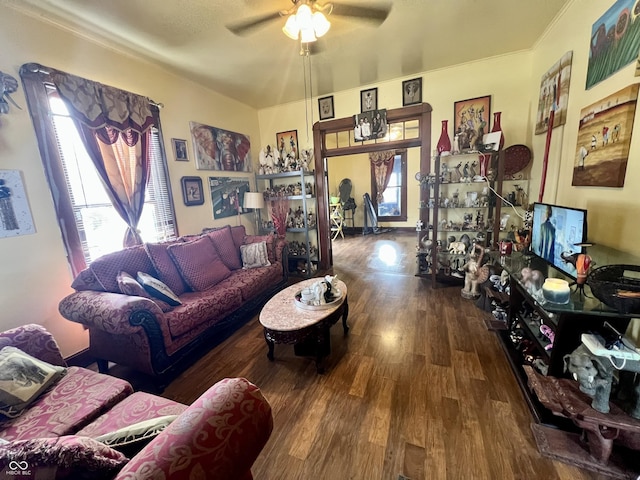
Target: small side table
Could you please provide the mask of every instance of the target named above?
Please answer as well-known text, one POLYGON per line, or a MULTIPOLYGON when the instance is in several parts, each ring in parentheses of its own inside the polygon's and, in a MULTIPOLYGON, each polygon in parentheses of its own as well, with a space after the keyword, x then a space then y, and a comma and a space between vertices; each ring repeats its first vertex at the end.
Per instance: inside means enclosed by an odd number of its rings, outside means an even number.
POLYGON ((341 203, 330 203, 330 212, 332 239, 333 241, 340 235, 344 240, 343 225, 344 221, 344 217, 341 203))

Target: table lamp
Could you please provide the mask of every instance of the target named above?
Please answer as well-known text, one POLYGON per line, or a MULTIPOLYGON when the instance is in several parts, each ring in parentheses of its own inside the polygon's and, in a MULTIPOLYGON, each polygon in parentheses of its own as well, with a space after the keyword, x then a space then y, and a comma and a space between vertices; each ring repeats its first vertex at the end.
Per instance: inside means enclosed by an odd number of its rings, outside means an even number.
POLYGON ((250 208, 254 209, 254 214, 256 229, 255 234, 258 235, 260 234, 259 220, 259 216, 258 211, 265 207, 263 194, 259 192, 246 192, 244 196, 244 208, 250 208))

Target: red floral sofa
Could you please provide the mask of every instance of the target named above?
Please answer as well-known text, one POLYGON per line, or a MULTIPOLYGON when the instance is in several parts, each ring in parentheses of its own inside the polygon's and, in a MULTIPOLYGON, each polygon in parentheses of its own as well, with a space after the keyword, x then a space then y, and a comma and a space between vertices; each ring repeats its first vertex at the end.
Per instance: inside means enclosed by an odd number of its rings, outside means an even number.
POLYGON ((106 373, 108 361, 128 366, 145 373, 158 376, 165 374, 186 358, 200 345, 213 346, 251 318, 257 309, 286 284, 288 276, 287 243, 273 235, 258 236, 246 235, 244 226, 226 227, 183 238, 173 242, 141 245, 105 255, 96 260, 74 280, 72 287, 77 291, 61 300, 58 311, 67 319, 88 326, 90 336, 90 352, 98 361, 100 371, 106 373), (134 278, 141 271, 161 281, 176 295, 182 305, 172 306, 148 295, 142 296, 123 287, 121 275, 122 271, 134 278), (245 246, 265 241, 269 265, 243 269, 241 251, 245 246))
MULTIPOLYGON (((40 325, 26 325, 0 334, 0 347, 14 347, 52 366, 65 367, 64 375, 36 398, 20 415, 14 418, 0 416, 0 470, 13 478, 63 479, 189 479, 193 478, 252 479, 250 468, 270 436, 273 426, 271 408, 256 386, 242 378, 224 379, 209 388, 190 406, 143 392, 133 392, 131 385, 123 380, 78 367, 67 367, 52 336, 40 325), (99 440, 107 433, 144 421, 168 415, 176 416, 167 427, 129 458, 124 454, 99 440)), ((4 364, 0 364, 0 372, 7 372, 4 364)))

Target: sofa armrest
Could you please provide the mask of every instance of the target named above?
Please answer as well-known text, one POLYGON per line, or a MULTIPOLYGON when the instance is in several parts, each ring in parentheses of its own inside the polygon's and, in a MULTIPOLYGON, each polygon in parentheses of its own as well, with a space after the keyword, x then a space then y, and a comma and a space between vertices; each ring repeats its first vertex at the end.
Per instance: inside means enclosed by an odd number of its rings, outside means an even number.
POLYGON ((164 321, 164 314, 156 303, 147 298, 107 292, 87 291, 81 291, 70 294, 59 303, 59 312, 67 319, 85 325, 90 328, 96 328, 115 335, 125 335, 139 333, 141 328, 139 325, 133 325, 131 319, 137 315, 148 314, 147 317, 154 317, 160 329, 169 333, 164 321))
POLYGON ((0 348, 7 346, 13 346, 34 357, 53 365, 66 367, 67 365, 60 351, 59 347, 52 334, 43 327, 36 324, 27 324, 0 333, 0 348))
POLYGON ((189 478, 250 479, 250 469, 269 438, 273 427, 271 407, 258 388, 243 378, 227 378, 217 383, 199 397, 194 403, 132 459, 117 476, 115 480, 146 478, 162 478, 166 480, 189 478))

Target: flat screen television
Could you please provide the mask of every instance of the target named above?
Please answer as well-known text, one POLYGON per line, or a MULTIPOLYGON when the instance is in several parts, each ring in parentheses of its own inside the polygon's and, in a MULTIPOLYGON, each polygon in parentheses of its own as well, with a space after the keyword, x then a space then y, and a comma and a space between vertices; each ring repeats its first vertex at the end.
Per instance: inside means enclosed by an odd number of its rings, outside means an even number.
POLYGON ((545 260, 550 264, 575 280, 577 274, 575 265, 562 258, 577 253, 584 253, 584 247, 580 245, 587 241, 587 214, 586 210, 542 203, 534 203, 533 212, 531 247, 532 253, 545 260))

